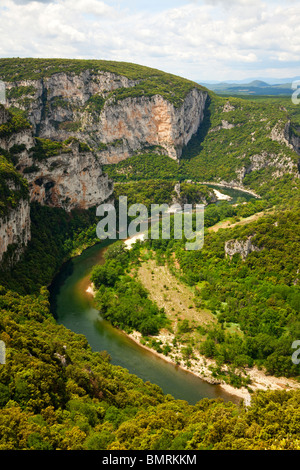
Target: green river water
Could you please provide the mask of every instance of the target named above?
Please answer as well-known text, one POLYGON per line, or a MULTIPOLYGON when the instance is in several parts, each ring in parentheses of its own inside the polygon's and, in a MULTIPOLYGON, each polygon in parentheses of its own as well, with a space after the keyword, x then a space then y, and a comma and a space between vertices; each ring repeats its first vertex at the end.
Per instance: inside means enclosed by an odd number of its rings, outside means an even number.
POLYGON ((90 274, 93 266, 104 261, 105 242, 96 245, 86 250, 79 256, 65 263, 60 272, 54 280, 50 289, 51 295, 51 309, 58 323, 77 333, 85 335, 93 351, 107 351, 111 357, 111 363, 125 368, 130 372, 145 380, 154 383, 161 387, 164 392, 170 394, 176 398, 186 400, 192 405, 203 398, 216 398, 220 397, 227 401, 239 402, 237 398, 224 392, 220 386, 210 384, 151 353, 137 344, 120 331, 114 328, 106 321, 102 319, 93 305, 93 296, 86 291, 90 283, 90 274))

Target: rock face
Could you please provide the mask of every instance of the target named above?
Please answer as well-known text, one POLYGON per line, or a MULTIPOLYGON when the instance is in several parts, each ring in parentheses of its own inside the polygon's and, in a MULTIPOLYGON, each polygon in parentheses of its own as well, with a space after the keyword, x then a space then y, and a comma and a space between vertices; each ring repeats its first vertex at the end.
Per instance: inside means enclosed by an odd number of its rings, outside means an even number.
POLYGON ((151 97, 128 98, 115 105, 105 107, 100 117, 99 138, 110 147, 108 151, 104 151, 101 156, 104 163, 115 163, 127 157, 135 151, 151 146, 161 146, 172 159, 179 159, 183 148, 197 131, 203 119, 206 95, 194 88, 186 97, 183 106, 178 109, 159 95, 151 97), (116 141, 121 142, 120 146, 116 148, 111 148, 110 143, 116 141))
MULTIPOLYGON (((300 156, 300 127, 296 127, 293 131, 292 129, 290 121, 286 129, 285 137, 288 141, 289 143, 298 155, 300 156)), ((299 176, 300 174, 300 157, 297 164, 298 170, 299 176)))
POLYGON ((54 207, 61 207, 68 211, 75 208, 86 209, 100 204, 106 200, 112 195, 113 189, 113 184, 103 172, 98 160, 92 152, 81 152, 77 141, 68 145, 70 152, 62 153, 56 156, 50 157, 35 164, 33 159, 28 157, 24 159, 19 160, 18 168, 24 172, 26 168, 33 169, 28 173, 24 174, 29 184, 31 200, 54 207))
MULTIPOLYGON (((14 175, 13 165, 1 157, 0 169, 1 175, 1 203, 6 209, 1 212, 0 219, 0 262, 5 267, 9 267, 19 259, 21 254, 31 238, 30 223, 30 208, 28 194, 24 181, 20 175, 14 175), (11 203, 11 199, 16 200, 14 204, 11 203)), ((10 150, 13 146, 25 144, 31 145, 33 141, 32 133, 26 129, 18 133, 12 133, 0 138, 0 147, 5 150, 10 150)), ((0 106, 0 126, 4 125, 10 120, 10 113, 2 106, 0 106)))
MULTIPOLYGON (((209 133, 215 132, 220 130, 223 129, 229 130, 234 128, 235 126, 236 125, 232 124, 225 120, 222 120, 222 124, 219 126, 213 128, 209 130, 209 133)), ((229 111, 224 111, 227 112, 229 111)))
POLYGON ((242 184, 244 177, 254 171, 260 170, 264 168, 270 167, 274 167, 277 171, 273 173, 273 176, 278 176, 283 175, 287 173, 293 174, 297 173, 297 166, 294 160, 287 155, 281 155, 265 152, 260 153, 262 154, 257 154, 250 156, 250 164, 246 167, 242 167, 236 171, 237 177, 237 182, 242 188, 242 184))
MULTIPOLYGON (((78 142, 71 141, 63 153, 37 161, 33 156, 36 142, 32 129, 21 129, 0 139, 0 147, 8 151, 18 147, 17 161, 16 168, 29 181, 30 200, 56 207, 62 207, 68 211, 77 208, 86 209, 100 204, 109 198, 113 191, 113 184, 103 172, 100 162, 91 151, 80 151, 80 147, 78 142)), ((0 121, 7 122, 10 118, 9 113, 1 108, 0 121)))
POLYGON ((20 256, 27 245, 31 237, 30 224, 30 206, 28 200, 21 199, 17 207, 10 211, 8 215, 0 219, 0 237, 1 241, 0 248, 0 262, 4 262, 5 253, 6 254, 5 263, 5 267, 9 267, 19 260, 20 256), (10 246, 12 250, 8 250, 10 246))
POLYGON ((226 241, 225 246, 225 251, 226 257, 230 257, 231 258, 236 254, 240 254, 241 257, 244 261, 250 253, 256 251, 260 251, 260 248, 256 247, 251 241, 253 237, 251 236, 244 240, 230 240, 226 241))
POLYGON ((112 73, 104 72, 95 73, 87 70, 77 75, 64 73, 57 73, 49 77, 37 80, 25 80, 17 82, 6 82, 10 105, 26 110, 35 134, 40 137, 63 141, 71 136, 88 143, 102 163, 116 163, 147 147, 159 146, 173 159, 180 158, 182 149, 197 131, 203 119, 207 93, 195 87, 188 92, 181 106, 176 107, 160 95, 146 96, 135 96, 119 99, 112 92, 119 89, 133 89, 138 82, 112 73), (15 98, 12 92, 15 87, 21 87, 25 94, 21 97, 15 98))
MULTIPOLYGON (((30 201, 35 201, 55 207, 61 207, 68 211, 75 208, 86 209, 100 204, 111 196, 113 189, 112 183, 102 171, 101 164, 95 155, 89 150, 81 151, 79 142, 71 141, 64 151, 54 156, 37 161, 34 157, 34 152, 36 141, 32 128, 20 128, 15 131, 6 133, 0 137, 0 147, 14 155, 16 162, 16 167, 19 172, 20 181, 24 178, 29 182, 29 194, 27 198, 22 197, 14 207, 9 209, 10 202, 3 200, 4 205, 8 208, 0 219, 0 234, 1 238, 0 253, 0 262, 4 266, 10 266, 18 260, 31 237, 30 226, 30 201)), ((19 188, 15 186, 15 181, 10 179, 10 173, 6 172, 3 177, 7 188, 6 193, 10 190, 18 192, 19 188)), ((0 106, 0 125, 8 124, 12 117, 6 109, 0 106)), ((4 171, 12 165, 2 156, 3 160, 4 171)))

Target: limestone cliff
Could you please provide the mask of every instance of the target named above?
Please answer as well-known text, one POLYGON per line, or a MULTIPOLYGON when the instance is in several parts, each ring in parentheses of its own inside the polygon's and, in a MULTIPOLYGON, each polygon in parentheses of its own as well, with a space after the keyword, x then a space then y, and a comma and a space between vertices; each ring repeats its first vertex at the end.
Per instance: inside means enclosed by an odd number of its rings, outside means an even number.
POLYGON ((2 268, 14 264, 19 258, 31 237, 30 228, 30 200, 56 207, 61 207, 68 211, 75 208, 86 209, 100 204, 111 196, 113 190, 113 186, 107 175, 103 174, 100 162, 87 146, 81 146, 79 142, 71 140, 68 144, 60 145, 54 143, 50 144, 58 147, 48 155, 43 148, 40 141, 35 138, 33 131, 24 120, 17 118, 4 108, 0 107, 0 173, 1 198, 0 203, 0 262, 2 262, 2 268))
POLYGON ((2 267, 7 268, 9 267, 19 260, 20 256, 27 245, 31 238, 30 223, 30 208, 29 201, 25 199, 21 199, 16 207, 10 210, 7 215, 0 217, 0 238, 1 242, 0 247, 0 264, 2 261, 2 267))
MULTIPOLYGON (((17 172, 12 163, 3 154, 8 150, 30 140, 27 130, 20 127, 20 134, 12 131, 13 125, 9 126, 10 114, 5 110, 3 106, 0 106, 0 146, 2 150, 0 153, 0 262, 2 262, 2 267, 8 267, 18 260, 24 248, 28 243, 31 237, 30 228, 30 211, 28 187, 23 177, 17 172)), ((16 123, 13 124, 16 129, 16 123)))
POLYGON ((25 110, 36 136, 55 140, 64 141, 72 136, 89 144, 102 163, 116 163, 147 147, 159 146, 173 159, 180 158, 182 149, 197 131, 203 119, 207 93, 200 88, 192 87, 185 95, 180 106, 176 106, 160 94, 159 90, 143 96, 143 90, 137 91, 138 80, 131 80, 123 76, 101 71, 96 73, 91 70, 85 70, 80 73, 57 73, 49 77, 44 77, 37 80, 25 80, 6 83, 7 88, 8 104, 25 110), (123 96, 119 92, 127 91, 127 95, 123 96), (22 90, 21 97, 15 90, 22 90), (128 96, 128 89, 132 91, 132 96, 128 96))
MULTIPOLYGON (((205 89, 191 82, 150 69, 138 67, 137 72, 131 64, 124 66, 125 74, 107 70, 107 64, 88 62, 82 69, 80 62, 67 62, 60 70, 56 70, 57 62, 31 61, 24 60, 9 60, 6 78, 1 75, 6 87, 7 109, 0 108, 0 148, 13 162, 18 171, 28 182, 29 200, 57 207, 61 207, 68 211, 77 208, 86 209, 100 204, 112 196, 113 184, 102 171, 102 164, 116 163, 132 155, 136 152, 155 147, 175 160, 179 159, 183 148, 197 131, 203 120, 207 93, 205 89), (22 113, 12 115, 9 109, 18 109, 22 113), (51 66, 55 69, 50 73, 51 66)), ((30 237, 29 203, 21 198, 18 204, 1 219, 1 232, 3 240, 0 256, 8 250, 10 245, 17 243, 24 246, 30 237)), ((114 69, 116 64, 108 65, 114 69)))
POLYGON ((110 197, 113 191, 113 184, 102 171, 101 166, 98 160, 91 151, 80 151, 80 144, 76 141, 71 141, 62 152, 44 159, 37 161, 31 156, 26 155, 26 158, 20 158, 17 168, 24 173, 29 185, 31 200, 54 207, 61 207, 68 211, 76 208, 85 209, 99 205, 110 197))
MULTIPOLYGON (((100 204, 111 196, 113 189, 112 183, 102 171, 101 165, 96 155, 86 146, 80 149, 80 143, 71 139, 68 144, 60 145, 53 143, 55 147, 48 155, 44 147, 40 148, 42 140, 37 140, 34 135, 33 129, 20 127, 4 134, 0 139, 0 147, 6 151, 13 153, 16 168, 26 179, 29 183, 30 200, 56 207, 62 207, 68 211, 77 208, 86 209, 100 204)), ((0 119, 5 123, 9 124, 13 116, 7 111, 2 108, 0 119)), ((49 145, 48 141, 44 142, 49 145)))
POLYGON ((229 240, 225 242, 225 248, 224 246, 226 256, 232 258, 235 254, 239 254, 244 261, 250 253, 256 251, 260 251, 260 248, 259 248, 252 243, 252 240, 253 236, 249 236, 246 240, 229 240))

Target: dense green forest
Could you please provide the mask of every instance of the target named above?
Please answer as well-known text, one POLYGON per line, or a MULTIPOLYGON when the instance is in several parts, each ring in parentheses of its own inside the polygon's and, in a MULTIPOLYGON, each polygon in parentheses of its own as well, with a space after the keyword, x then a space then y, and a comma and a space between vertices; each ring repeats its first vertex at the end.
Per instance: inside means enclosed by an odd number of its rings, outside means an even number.
POLYGON ((292 210, 279 212, 262 218, 253 223, 231 229, 223 229, 216 233, 206 232, 203 250, 189 252, 184 249, 183 243, 165 240, 151 240, 147 242, 159 257, 159 262, 169 264, 173 272, 194 289, 200 305, 209 309, 217 317, 217 324, 206 330, 202 330, 203 338, 196 348, 207 357, 214 358, 219 366, 215 372, 222 375, 222 365, 229 364, 240 367, 264 366, 269 374, 281 376, 299 376, 299 369, 291 360, 291 345, 299 336, 300 291, 298 278, 300 260, 299 231, 299 207, 292 210), (225 245, 227 240, 245 240, 252 236, 251 242, 260 250, 250 253, 244 261, 239 254, 226 258, 225 245), (174 253, 180 265, 180 269, 174 267, 174 253), (235 330, 232 334, 232 325, 235 330))
POLYGON ((171 181, 162 179, 152 179, 146 180, 130 181, 126 183, 114 183, 114 197, 117 205, 120 196, 126 196, 128 205, 129 206, 137 203, 145 205, 149 209, 151 208, 151 204, 167 204, 171 206, 173 203, 186 204, 192 204, 203 203, 208 204, 217 201, 213 193, 206 185, 191 184, 186 182, 181 184, 178 195, 175 189, 176 181, 171 181))
POLYGON ((147 292, 140 282, 136 281, 133 277, 126 273, 126 268, 133 263, 137 261, 139 254, 139 250, 135 250, 135 255, 126 251, 123 244, 109 247, 105 254, 106 261, 104 265, 96 266, 93 271, 91 278, 93 284, 97 290, 96 301, 96 305, 100 315, 104 318, 110 321, 112 325, 127 331, 139 331, 145 336, 158 334, 161 328, 166 327, 167 323, 167 319, 163 310, 159 310, 155 303, 150 300, 147 292))

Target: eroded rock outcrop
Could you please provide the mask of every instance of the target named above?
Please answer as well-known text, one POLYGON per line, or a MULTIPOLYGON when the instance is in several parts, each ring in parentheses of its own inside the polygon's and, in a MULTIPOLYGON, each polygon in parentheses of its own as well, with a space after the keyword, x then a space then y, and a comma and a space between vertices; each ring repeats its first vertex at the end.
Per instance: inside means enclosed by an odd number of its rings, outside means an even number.
POLYGON ((56 207, 61 207, 68 211, 75 208, 86 209, 100 204, 109 198, 113 191, 113 184, 103 172, 101 164, 95 155, 86 147, 82 150, 78 141, 71 141, 68 145, 64 145, 63 151, 52 156, 36 159, 35 151, 37 142, 32 129, 27 126, 18 128, 16 122, 13 127, 12 115, 4 108, 0 106, 0 123, 5 126, 2 130, 0 137, 0 145, 3 157, 0 152, 0 168, 2 183, 2 187, 0 211, 0 261, 4 267, 13 265, 19 258, 31 237, 30 224, 30 200, 56 207), (15 167, 5 156, 8 151, 15 163, 15 167))
POLYGON ((5 267, 9 267, 16 262, 27 245, 31 237, 30 224, 30 209, 28 188, 26 182, 22 177, 15 169, 12 163, 1 154, 19 145, 21 149, 24 142, 31 142, 27 129, 20 129, 19 135, 15 132, 10 132, 9 126, 5 127, 11 117, 8 111, 2 106, 0 106, 0 123, 1 127, 0 142, 1 149, 4 149, 0 153, 0 190, 0 262, 5 267))
POLYGON ((80 151, 80 147, 79 143, 75 141, 68 145, 69 152, 64 152, 35 163, 34 159, 29 157, 19 160, 18 168, 24 172, 24 175, 29 183, 29 187, 31 200, 54 207, 61 207, 68 211, 76 208, 85 209, 98 205, 105 201, 112 195, 113 189, 113 183, 109 179, 107 175, 103 173, 100 163, 93 153, 89 151, 80 151), (25 174, 26 169, 31 170, 25 174))
POLYGON ((273 176, 276 177, 281 176, 288 173, 291 174, 297 174, 297 163, 290 156, 283 153, 281 154, 276 154, 267 152, 263 152, 260 154, 254 154, 249 157, 250 162, 247 166, 243 166, 236 171, 237 179, 237 183, 242 187, 243 180, 246 176, 254 171, 257 171, 269 167, 273 168, 273 176))
POLYGON ((8 214, 0 218, 0 263, 4 262, 6 269, 18 261, 21 255, 31 238, 30 221, 30 208, 29 201, 25 199, 21 199, 18 204, 14 209, 10 210, 8 214))
POLYGON ((255 251, 260 251, 260 248, 259 248, 252 243, 252 240, 253 236, 249 236, 246 240, 229 240, 225 242, 225 248, 224 246, 226 257, 232 258, 235 254, 239 254, 243 260, 245 260, 249 254, 255 251))

